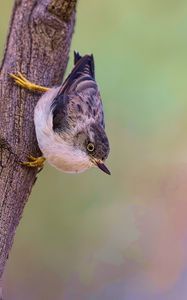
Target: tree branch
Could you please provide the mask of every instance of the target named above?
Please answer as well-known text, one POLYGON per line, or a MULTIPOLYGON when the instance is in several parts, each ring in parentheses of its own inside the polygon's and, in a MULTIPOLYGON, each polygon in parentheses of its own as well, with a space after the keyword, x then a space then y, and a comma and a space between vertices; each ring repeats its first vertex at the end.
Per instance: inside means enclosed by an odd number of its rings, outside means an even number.
POLYGON ((0 276, 2 276, 5 264, 12 245, 16 228, 21 218, 24 207, 36 178, 37 170, 21 166, 18 161, 27 160, 27 155, 30 154, 37 156, 41 154, 37 144, 34 128, 33 117, 34 108, 40 95, 31 93, 22 89, 14 84, 8 74, 20 71, 29 79, 33 82, 46 86, 51 86, 59 84, 62 80, 67 64, 69 51, 75 20, 75 16, 76 0, 16 0, 13 11, 8 38, 0 74, 0 161, 1 159, 0 169, 0 276))

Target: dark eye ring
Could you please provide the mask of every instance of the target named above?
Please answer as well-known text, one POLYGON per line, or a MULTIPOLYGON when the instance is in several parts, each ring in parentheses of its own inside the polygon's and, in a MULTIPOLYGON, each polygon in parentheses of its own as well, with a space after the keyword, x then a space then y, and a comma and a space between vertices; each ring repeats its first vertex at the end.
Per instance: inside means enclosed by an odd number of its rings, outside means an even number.
POLYGON ((94 144, 90 142, 90 143, 87 144, 87 149, 89 152, 93 152, 95 148, 94 144))

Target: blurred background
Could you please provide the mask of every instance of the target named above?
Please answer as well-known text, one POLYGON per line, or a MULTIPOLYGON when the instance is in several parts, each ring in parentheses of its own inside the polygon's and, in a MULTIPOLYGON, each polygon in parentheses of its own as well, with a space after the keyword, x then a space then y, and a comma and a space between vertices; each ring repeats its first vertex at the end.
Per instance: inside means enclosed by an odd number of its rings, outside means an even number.
MULTIPOLYGON (((8 262, 4 278, 4 290, 5 298, 11 300, 131 300, 187 300, 187 116, 187 2, 183 0, 164 1, 132 0, 118 0, 114 1, 100 0, 91 1, 81 0, 78 5, 77 22, 73 39, 68 70, 72 67, 73 49, 79 50, 81 54, 94 53, 96 65, 96 76, 99 83, 104 104, 107 131, 112 149, 107 164, 113 173, 109 177, 95 168, 77 176, 63 174, 47 165, 40 174, 25 209, 8 262)), ((1 2, 0 35, 0 51, 2 56, 12 4, 12 0, 1 2)))

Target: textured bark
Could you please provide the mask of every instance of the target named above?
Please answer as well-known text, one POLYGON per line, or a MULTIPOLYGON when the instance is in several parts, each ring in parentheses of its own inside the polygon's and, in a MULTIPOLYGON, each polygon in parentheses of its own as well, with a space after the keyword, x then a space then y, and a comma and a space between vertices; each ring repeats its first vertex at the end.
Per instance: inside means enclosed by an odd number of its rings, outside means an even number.
POLYGON ((40 95, 29 92, 15 85, 13 81, 8 75, 8 73, 15 73, 20 70, 26 77, 32 81, 45 86, 52 86, 60 83, 67 65, 69 51, 75 20, 75 16, 76 0, 19 0, 15 1, 5 53, 2 63, 0 75, 0 161, 0 272, 0 276, 2 276, 5 264, 12 245, 16 228, 21 218, 24 207, 36 178, 37 170, 21 166, 18 162, 27 160, 27 155, 30 154, 37 156, 41 154, 36 142, 33 120, 33 114, 36 103, 40 95))

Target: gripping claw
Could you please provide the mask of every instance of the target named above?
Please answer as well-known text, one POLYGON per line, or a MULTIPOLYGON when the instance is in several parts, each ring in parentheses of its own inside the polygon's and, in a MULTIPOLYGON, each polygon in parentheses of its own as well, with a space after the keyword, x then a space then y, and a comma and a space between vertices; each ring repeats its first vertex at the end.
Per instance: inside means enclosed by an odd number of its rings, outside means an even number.
POLYGON ((38 158, 31 156, 33 155, 29 155, 28 160, 29 158, 29 161, 23 162, 21 162, 21 166, 22 165, 29 167, 42 168, 44 164, 45 159, 46 160, 43 156, 39 157, 36 157, 38 158))
POLYGON ((13 78, 16 83, 20 86, 24 88, 32 91, 45 92, 49 90, 50 88, 38 85, 35 84, 26 79, 21 73, 22 72, 18 72, 17 75, 11 73, 9 74, 11 78, 13 78))

